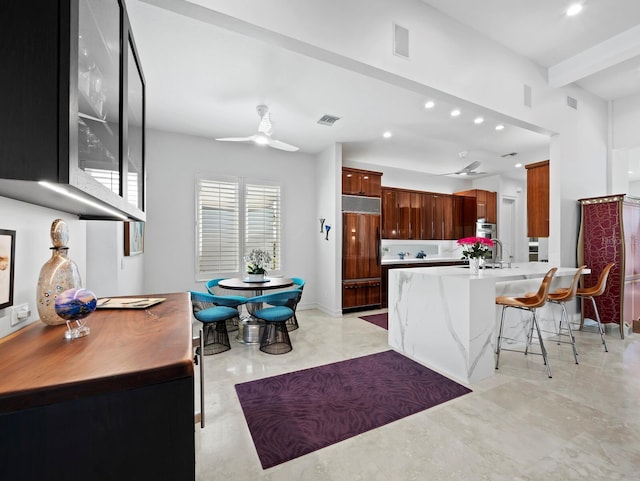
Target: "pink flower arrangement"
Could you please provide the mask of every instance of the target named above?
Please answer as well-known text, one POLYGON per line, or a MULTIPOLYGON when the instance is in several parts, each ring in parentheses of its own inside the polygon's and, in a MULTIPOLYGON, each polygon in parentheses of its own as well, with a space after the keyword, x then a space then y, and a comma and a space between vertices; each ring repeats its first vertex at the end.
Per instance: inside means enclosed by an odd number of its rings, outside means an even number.
POLYGON ((488 254, 490 249, 494 246, 494 242, 491 239, 482 237, 469 237, 465 238, 462 238, 457 241, 457 244, 465 248, 462 252, 463 258, 484 258, 488 254))

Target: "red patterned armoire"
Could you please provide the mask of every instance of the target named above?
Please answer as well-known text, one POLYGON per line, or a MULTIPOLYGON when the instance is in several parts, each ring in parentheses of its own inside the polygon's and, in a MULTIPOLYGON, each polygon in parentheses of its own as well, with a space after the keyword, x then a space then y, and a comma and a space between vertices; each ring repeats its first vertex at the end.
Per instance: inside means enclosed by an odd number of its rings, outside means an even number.
MULTIPOLYGON (((610 272, 604 293, 599 297, 595 298, 602 323, 615 323, 619 325, 621 337, 624 338, 625 324, 632 327, 633 321, 640 318, 640 237, 640 199, 621 194, 608 196, 582 199, 578 201, 581 206, 581 222, 578 243, 578 265, 586 264, 591 270, 591 274, 585 275, 582 282, 584 286, 592 286, 597 282, 599 274, 608 263, 615 262, 615 266, 610 272)), ((584 302, 582 308, 583 318, 596 319, 590 302, 584 302)))

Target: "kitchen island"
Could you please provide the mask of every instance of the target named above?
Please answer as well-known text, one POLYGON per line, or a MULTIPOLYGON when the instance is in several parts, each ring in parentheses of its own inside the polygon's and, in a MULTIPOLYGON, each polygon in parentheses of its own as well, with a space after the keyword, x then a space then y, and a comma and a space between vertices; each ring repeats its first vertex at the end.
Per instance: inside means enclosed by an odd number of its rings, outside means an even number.
POLYGON ((48 326, 38 321, 0 340, 0 444, 3 448, 3 460, 0 464, 0 480, 57 480, 72 481, 168 479, 195 480, 194 397, 191 304, 187 293, 154 295, 167 300, 148 309, 99 309, 86 318, 90 332, 88 336, 72 340, 64 339, 65 325, 48 326))
MULTIPOLYGON (((518 295, 537 290, 544 275, 552 266, 547 263, 516 263, 511 268, 497 269, 482 269, 478 275, 471 274, 468 268, 459 266, 400 269, 389 270, 389 345, 398 351, 420 362, 462 382, 469 384, 494 376, 494 355, 497 330, 501 309, 494 304, 497 295, 518 295)), ((512 328, 524 332, 528 313, 510 308, 507 320, 512 328)), ((558 268, 551 288, 569 285, 577 268, 558 268)), ((539 310, 540 318, 550 320, 560 315, 548 305, 539 310)), ((505 336, 518 337, 506 330, 505 336)))

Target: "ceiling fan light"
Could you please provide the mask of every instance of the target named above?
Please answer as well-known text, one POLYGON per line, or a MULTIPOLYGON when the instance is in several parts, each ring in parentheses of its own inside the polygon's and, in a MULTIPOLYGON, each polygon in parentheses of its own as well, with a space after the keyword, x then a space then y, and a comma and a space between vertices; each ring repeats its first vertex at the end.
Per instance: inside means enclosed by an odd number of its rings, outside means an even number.
POLYGON ((254 139, 254 142, 259 145, 265 145, 269 143, 269 139, 266 135, 262 134, 257 134, 254 139))
POLYGON ((566 14, 568 16, 572 16, 576 15, 582 11, 583 7, 581 4, 577 3, 573 4, 567 9, 566 14))

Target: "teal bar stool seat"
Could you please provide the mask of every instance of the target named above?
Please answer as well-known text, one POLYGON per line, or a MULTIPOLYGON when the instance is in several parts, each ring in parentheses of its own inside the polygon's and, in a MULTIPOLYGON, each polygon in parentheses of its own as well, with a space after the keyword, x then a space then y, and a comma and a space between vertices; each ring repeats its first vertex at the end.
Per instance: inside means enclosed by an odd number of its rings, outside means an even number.
MULTIPOLYGON (((206 282, 205 286, 208 292, 218 298, 217 305, 235 308, 239 311, 239 307, 246 302, 246 297, 235 295, 221 295, 217 288, 220 281, 226 278, 215 278, 206 282)), ((239 315, 227 321, 227 332, 237 331, 240 319, 239 315)))
POLYGON ((293 290, 283 291, 254 297, 247 300, 247 302, 268 304, 268 306, 253 312, 252 316, 265 322, 265 326, 260 343, 260 350, 269 354, 284 354, 292 351, 292 346, 286 323, 294 315, 294 311, 291 307, 287 307, 287 301, 299 299, 301 292, 298 288, 293 290))
POLYGON ((217 296, 202 292, 189 291, 191 296, 192 307, 194 316, 197 320, 203 323, 204 350, 203 355, 211 355, 225 352, 231 348, 227 328, 227 321, 239 316, 237 308, 218 304, 219 300, 217 296))

